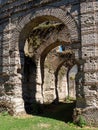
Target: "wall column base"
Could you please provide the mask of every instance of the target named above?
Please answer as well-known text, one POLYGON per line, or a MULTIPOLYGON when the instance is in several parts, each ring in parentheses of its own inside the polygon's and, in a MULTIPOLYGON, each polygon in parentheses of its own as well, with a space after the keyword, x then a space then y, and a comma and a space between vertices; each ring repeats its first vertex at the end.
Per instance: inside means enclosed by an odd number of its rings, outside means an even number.
POLYGON ((85 119, 86 125, 91 126, 98 127, 98 107, 95 107, 91 106, 93 107, 89 106, 91 107, 81 108, 75 108, 74 110, 73 121, 78 124, 79 124, 80 116, 81 116, 84 121, 85 119))

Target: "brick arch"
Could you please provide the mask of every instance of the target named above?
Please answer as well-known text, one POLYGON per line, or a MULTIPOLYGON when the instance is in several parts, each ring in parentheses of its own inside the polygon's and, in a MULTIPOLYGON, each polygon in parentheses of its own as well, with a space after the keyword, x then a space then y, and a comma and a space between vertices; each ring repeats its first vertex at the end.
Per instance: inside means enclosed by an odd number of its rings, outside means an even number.
POLYGON ((75 63, 75 57, 71 56, 73 57, 69 58, 65 55, 64 57, 57 57, 54 62, 54 63, 58 63, 54 66, 53 65, 54 69, 53 67, 54 71, 54 72, 58 72, 62 66, 62 65, 66 64, 64 65, 68 68, 72 67, 75 63), (69 61, 71 64, 71 65, 68 63, 69 61))
POLYGON ((25 16, 19 21, 17 26, 16 29, 15 33, 13 35, 13 39, 17 41, 19 41, 19 36, 21 41, 22 38, 22 41, 26 39, 26 38, 29 34, 32 29, 35 25, 36 22, 36 25, 48 19, 54 20, 58 20, 65 24, 68 28, 69 33, 71 38, 71 41, 79 41, 78 28, 77 24, 76 23, 73 18, 72 18, 70 14, 67 13, 67 11, 63 11, 62 9, 58 8, 52 8, 48 7, 46 8, 42 8, 39 10, 33 11, 29 13, 29 14, 25 16))
MULTIPOLYGON (((59 36, 56 40, 56 38, 51 38, 55 36, 51 35, 53 36, 49 38, 51 39, 46 42, 45 43, 44 45, 43 43, 37 51, 35 56, 36 64, 39 60, 40 62, 41 76, 42 84, 43 86, 44 80, 44 68, 43 70, 44 66, 45 59, 48 53, 54 48, 60 45, 64 45, 62 44, 67 45, 71 46, 70 45, 70 39, 67 37, 68 38, 64 37, 62 38, 60 34, 59 36)), ((54 70, 54 73, 57 69, 61 69, 60 68, 64 63, 64 62, 69 60, 67 58, 63 59, 64 58, 59 58, 58 60, 57 58, 55 62, 58 61, 56 66, 54 65, 52 65, 52 66, 54 70)))
POLYGON ((54 21, 55 19, 56 18, 64 23, 68 28, 71 38, 71 40, 73 40, 77 41, 79 39, 78 36, 78 29, 76 23, 73 18, 72 18, 70 14, 67 13, 67 11, 63 11, 62 9, 58 8, 44 8, 44 9, 36 11, 35 14, 30 17, 30 19, 33 19, 40 16, 52 16, 54 21))
POLYGON ((35 57, 36 64, 39 60, 40 61, 41 69, 42 79, 42 83, 44 79, 43 80, 44 74, 44 69, 43 71, 44 66, 44 62, 47 55, 51 50, 60 45, 65 45, 70 46, 72 44, 70 38, 68 31, 68 30, 65 26, 64 29, 60 32, 58 34, 56 33, 52 34, 47 41, 46 41, 42 44, 40 46, 37 50, 34 57, 35 57))
POLYGON ((60 45, 69 45, 70 47, 71 42, 70 37, 68 31, 68 30, 65 26, 64 29, 60 32, 58 34, 54 32, 46 41, 42 43, 36 51, 35 56, 37 60, 40 56, 41 59, 43 56, 43 61, 49 52, 50 51, 54 48, 60 45))
MULTIPOLYGON (((70 40, 71 42, 76 41, 80 40, 79 39, 78 35, 78 31, 77 26, 75 22, 71 17, 71 16, 67 14, 68 13, 62 10, 63 9, 55 8, 43 8, 39 10, 38 10, 35 12, 31 12, 19 21, 15 31, 13 34, 12 39, 11 38, 14 47, 15 49, 18 48, 17 51, 20 49, 20 52, 21 53, 23 50, 25 41, 31 31, 34 26, 36 26, 41 23, 47 20, 47 19, 51 20, 55 21, 54 20, 62 22, 68 29, 68 33, 70 34, 70 40), (37 19, 41 18, 40 19, 40 20, 37 19)), ((22 63, 24 66, 24 60, 21 58, 25 58, 20 54, 20 61, 21 65, 21 69, 22 67, 22 63)), ((65 39, 63 42, 62 38, 59 38, 59 42, 62 42, 63 45, 65 43, 65 39)), ((38 83, 37 85, 41 84, 42 81, 39 81, 39 78, 37 82, 38 83)), ((37 73, 34 79, 35 80, 37 80, 38 73, 37 73)), ((22 84, 22 88, 24 88, 25 87, 23 81, 22 84)), ((40 70, 37 70, 36 71, 36 67, 38 69, 38 66, 36 65, 35 69, 36 72, 40 70)), ((55 42, 51 41, 51 43, 54 43, 58 41, 57 38, 55 42)), ((23 90, 23 94, 25 95, 26 94, 25 90, 23 90)), ((35 97, 31 97, 32 101, 35 97)), ((34 90, 35 89, 38 87, 34 86, 34 90)), ((31 76, 34 74, 30 75, 31 76)), ((24 101, 25 103, 25 98, 24 101)), ((29 93, 28 94, 29 96, 29 93)))

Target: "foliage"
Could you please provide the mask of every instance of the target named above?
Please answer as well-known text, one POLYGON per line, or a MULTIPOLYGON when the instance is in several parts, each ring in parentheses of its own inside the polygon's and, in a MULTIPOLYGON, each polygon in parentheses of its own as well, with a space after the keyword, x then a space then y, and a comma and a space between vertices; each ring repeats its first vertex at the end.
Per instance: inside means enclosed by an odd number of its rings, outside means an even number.
POLYGON ((73 128, 74 126, 75 128, 75 124, 71 122, 68 122, 68 125, 73 128))
POLYGON ((38 24, 40 25, 36 27, 32 30, 42 29, 46 29, 49 28, 54 27, 54 28, 62 24, 60 23, 53 23, 55 24, 51 23, 53 24, 49 23, 48 24, 44 22, 45 23, 38 24))
POLYGON ((39 37, 37 35, 35 36, 31 37, 33 38, 29 38, 29 44, 33 46, 34 48, 35 49, 36 49, 40 46, 41 42, 39 37))
POLYGON ((41 42, 40 38, 36 35, 37 36, 30 37, 26 40, 24 48, 25 55, 31 57, 32 57, 35 50, 40 46, 41 42))
POLYGON ((70 80, 75 80, 75 76, 73 74, 71 77, 70 75, 70 80))
POLYGON ((81 127, 83 127, 87 125, 87 123, 83 116, 81 115, 79 116, 78 125, 81 127))
POLYGON ((76 100, 75 98, 67 96, 65 100, 67 103, 70 103, 76 100))
POLYGON ((0 113, 2 114, 0 115, 4 116, 8 116, 9 115, 8 111, 4 111, 0 113))

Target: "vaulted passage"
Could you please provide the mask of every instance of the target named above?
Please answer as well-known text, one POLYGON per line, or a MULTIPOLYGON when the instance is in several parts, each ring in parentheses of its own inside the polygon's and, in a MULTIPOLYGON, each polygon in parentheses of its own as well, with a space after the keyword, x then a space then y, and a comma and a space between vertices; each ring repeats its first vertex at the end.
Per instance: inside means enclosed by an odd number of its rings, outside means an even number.
POLYGON ((39 0, 1 0, 0 3, 0 68, 0 113, 3 109, 8 111, 12 115, 22 115, 28 113, 30 114, 35 113, 41 113, 45 107, 43 106, 52 104, 54 109, 56 104, 63 106, 67 99, 75 97, 76 103, 73 116, 75 122, 79 119, 80 115, 87 121, 87 124, 94 125, 98 125, 98 44, 98 33, 97 29, 98 17, 98 1, 86 1, 80 0, 39 0), (77 69, 73 75, 73 69, 75 65, 77 69))
MULTIPOLYGON (((13 76, 13 79, 17 79, 17 83, 14 89, 17 90, 18 88, 18 92, 15 91, 15 97, 17 97, 17 100, 12 100, 11 102, 15 109, 11 108, 9 108, 9 113, 17 115, 22 113, 33 114, 40 114, 43 116, 48 116, 50 115, 46 115, 46 114, 49 108, 50 110, 50 114, 52 109, 59 114, 59 113, 63 113, 66 108, 66 107, 70 107, 70 111, 71 115, 68 115, 72 121, 73 109, 76 106, 75 101, 73 98, 68 105, 69 97, 68 76, 67 74, 70 68, 75 64, 78 64, 76 63, 75 54, 75 49, 80 49, 75 47, 78 43, 78 37, 77 28, 76 24, 69 14, 61 9, 54 9, 52 8, 48 10, 48 14, 45 13, 47 9, 43 9, 42 12, 38 11, 39 13, 36 11, 34 15, 28 15, 21 20, 20 21, 16 31, 13 33, 13 37, 15 37, 17 42, 16 48, 14 45, 16 60, 15 58, 17 64, 15 70, 15 76, 13 76), (55 15, 58 10, 59 14, 55 15), (17 101, 19 101, 18 103, 17 105, 17 101)), ((58 119, 60 118, 51 115, 50 118, 54 118, 58 119)), ((12 53, 12 51, 10 51, 10 56, 12 53)), ((60 119, 64 121, 67 119, 60 119)), ((67 112, 68 110, 69 109, 65 110, 67 112)), ((75 88, 74 91, 76 91, 75 88)))
MULTIPOLYGON (((66 110, 65 115, 66 115, 68 110, 66 108, 67 106, 70 111, 70 114, 68 115, 68 120, 64 118, 60 120, 67 121, 72 120, 73 110, 74 109, 76 104, 75 103, 76 98, 73 98, 69 97, 69 88, 71 92, 71 90, 68 85, 68 79, 67 74, 69 70, 75 63, 75 52, 72 47, 71 39, 70 34, 68 28, 63 22, 56 18, 50 17, 43 17, 39 18, 43 20, 36 24, 32 22, 32 25, 35 25, 29 33, 26 38, 24 42, 24 46, 23 47, 20 43, 20 54, 22 53, 22 49, 24 53, 22 56, 24 55, 24 58, 20 57, 22 65, 23 71, 22 92, 24 102, 25 110, 28 114, 40 114, 43 116, 49 116, 49 115, 46 114, 49 108, 50 110, 50 114, 52 109, 54 109, 54 114, 50 116, 51 117, 49 118, 55 118, 59 119, 58 117, 54 116, 53 115, 57 113, 57 115, 64 112, 64 108, 66 110)), ((76 90, 74 89, 74 90, 76 94, 76 90)), ((28 27, 27 30, 28 32, 28 27)))

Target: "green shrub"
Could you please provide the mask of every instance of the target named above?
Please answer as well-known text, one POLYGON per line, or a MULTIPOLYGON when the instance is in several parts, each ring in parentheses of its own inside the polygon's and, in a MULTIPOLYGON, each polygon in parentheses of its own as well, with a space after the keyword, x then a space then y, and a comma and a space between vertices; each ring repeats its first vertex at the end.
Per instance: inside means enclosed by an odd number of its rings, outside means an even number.
POLYGON ((83 127, 87 125, 87 123, 83 116, 81 115, 79 116, 78 125, 81 127, 83 127))
POLYGON ((71 102, 75 101, 75 98, 67 96, 65 100, 67 103, 71 103, 71 102))
POLYGON ((2 114, 0 115, 4 116, 8 116, 9 115, 8 111, 4 111, 0 113, 2 114))

